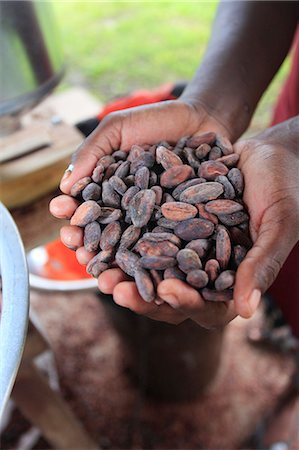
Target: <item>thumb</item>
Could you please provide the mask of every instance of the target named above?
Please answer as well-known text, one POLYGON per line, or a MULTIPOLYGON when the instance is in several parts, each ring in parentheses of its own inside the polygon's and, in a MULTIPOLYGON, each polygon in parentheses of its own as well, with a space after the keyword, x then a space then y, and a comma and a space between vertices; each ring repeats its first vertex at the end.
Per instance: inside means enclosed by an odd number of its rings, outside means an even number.
POLYGON ((120 130, 121 126, 121 121, 116 117, 112 116, 104 119, 92 133, 88 136, 71 157, 71 163, 64 173, 60 185, 60 190, 66 194, 69 194, 73 184, 82 178, 91 175, 99 159, 103 156, 112 153, 112 151, 119 148, 121 139, 121 134, 120 130))
POLYGON ((246 257, 237 270, 235 287, 234 288, 234 296, 236 311, 239 315, 245 318, 251 317, 257 308, 261 298, 261 294, 265 292, 271 285, 274 281, 287 257, 296 243, 296 234, 294 231, 294 223, 288 218, 283 217, 283 211, 278 215, 276 210, 275 214, 268 214, 269 218, 265 214, 258 232, 257 239, 253 247, 248 253, 246 257), (272 217, 276 217, 275 221, 272 217))

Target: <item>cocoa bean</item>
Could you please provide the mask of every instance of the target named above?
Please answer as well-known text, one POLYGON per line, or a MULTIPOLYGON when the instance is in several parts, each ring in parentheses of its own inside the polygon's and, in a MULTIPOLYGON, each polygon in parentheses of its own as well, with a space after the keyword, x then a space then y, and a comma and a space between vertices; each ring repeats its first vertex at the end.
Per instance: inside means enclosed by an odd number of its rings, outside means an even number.
POLYGON ((149 186, 151 187, 156 185, 158 180, 158 177, 156 173, 152 171, 150 171, 149 186))
POLYGON ((223 163, 215 161, 210 160, 208 161, 202 162, 198 171, 198 176, 201 177, 205 178, 207 180, 214 180, 220 175, 225 175, 228 173, 228 169, 223 163))
POLYGON ((217 200, 209 201, 205 206, 206 211, 212 214, 214 214, 218 216, 221 214, 232 214, 238 211, 244 210, 243 209, 243 205, 239 203, 232 200, 224 199, 219 199, 217 200))
POLYGON ((71 218, 70 223, 72 225, 76 225, 80 227, 83 227, 92 222, 98 219, 98 218, 101 214, 101 207, 95 201, 91 200, 90 200, 86 202, 85 202, 78 206, 78 207, 71 218))
POLYGON ((229 199, 234 199, 236 196, 235 191, 232 185, 226 176, 218 176, 215 180, 215 181, 220 183, 223 185, 224 191, 224 198, 229 199))
POLYGON ((133 186, 129 187, 123 196, 121 202, 121 207, 126 210, 129 208, 130 203, 135 195, 140 191, 140 188, 136 186, 133 186))
POLYGON ((104 181, 102 184, 102 200, 105 205, 111 207, 118 208, 120 205, 120 196, 116 193, 111 185, 108 181, 104 181))
POLYGON ((120 239, 121 237, 121 227, 119 222, 114 222, 109 224, 108 224, 103 231, 100 238, 100 248, 103 250, 107 250, 111 248, 114 248, 120 239))
POLYGON ((216 146, 212 147, 210 152, 209 155, 209 160, 219 160, 220 157, 221 159, 222 153, 222 152, 220 148, 216 146))
POLYGON ((183 153, 185 156, 190 166, 194 169, 198 169, 200 166, 200 161, 196 158, 194 153, 194 149, 186 147, 185 147, 183 151, 183 153))
POLYGON ((172 268, 167 268, 164 272, 164 279, 177 279, 183 281, 187 280, 186 279, 186 274, 183 272, 177 267, 170 267, 172 268))
POLYGON ((86 267, 86 269, 87 273, 96 278, 98 278, 101 273, 109 269, 109 265, 106 263, 99 261, 98 255, 95 256, 95 257, 90 260, 86 267))
POLYGON ((141 146, 137 145, 134 144, 131 148, 129 153, 127 159, 129 162, 132 162, 137 159, 144 153, 144 149, 141 146))
POLYGON ((215 281, 215 289, 218 291, 223 291, 233 286, 233 285, 235 281, 235 272, 231 270, 226 270, 222 272, 215 281))
POLYGON ((150 172, 148 168, 146 167, 141 167, 136 171, 135 178, 135 185, 139 187, 142 190, 148 189, 149 185, 150 172))
POLYGON ((144 152, 137 158, 132 161, 130 168, 130 174, 136 174, 137 170, 142 167, 152 168, 155 162, 155 161, 153 157, 150 153, 146 152, 144 152))
POLYGON ((194 218, 197 214, 197 208, 187 203, 177 202, 167 202, 169 203, 164 203, 161 208, 162 213, 165 218, 170 220, 179 221, 188 220, 186 219, 194 218))
POLYGON ((134 186, 135 180, 135 176, 133 175, 129 175, 125 177, 124 180, 124 181, 128 187, 134 186))
POLYGON ((127 191, 127 187, 123 180, 115 175, 111 177, 108 182, 116 192, 122 196, 127 191))
POLYGON ((157 226, 153 228, 151 232, 154 233, 159 233, 166 232, 167 229, 163 227, 159 226, 157 226))
POLYGON ((130 225, 123 233, 121 237, 120 244, 120 248, 125 248, 129 249, 131 247, 137 242, 139 238, 141 233, 141 229, 132 225, 130 225))
POLYGON ((241 224, 244 222, 248 221, 249 218, 247 214, 243 211, 239 211, 231 214, 219 214, 218 217, 219 219, 224 225, 229 226, 233 226, 241 224))
POLYGON ((237 195, 241 196, 243 192, 244 188, 244 180, 243 176, 241 172, 238 168, 233 168, 228 172, 227 176, 229 180, 233 186, 237 195))
POLYGON ((113 156, 109 155, 104 155, 106 156, 101 157, 98 162, 97 165, 102 165, 104 169, 106 169, 110 166, 116 162, 116 161, 113 156))
POLYGON ((229 234, 225 227, 221 226, 220 224, 217 228, 216 241, 216 258, 222 270, 225 269, 228 265, 230 259, 231 253, 231 244, 229 234))
POLYGON ((194 251, 198 254, 199 258, 203 258, 206 254, 211 245, 209 240, 207 239, 198 239, 188 242, 188 243, 185 248, 190 249, 194 251))
POLYGON ((205 272, 206 272, 208 276, 210 281, 213 283, 217 278, 220 272, 220 267, 219 262, 215 259, 210 259, 206 262, 205 267, 205 272))
POLYGON ((137 227, 142 227, 146 225, 149 221, 151 217, 155 205, 155 201, 156 197, 154 191, 148 189, 139 192, 134 196, 130 203, 129 208, 129 212, 132 219, 133 224, 137 227))
POLYGON ((144 270, 140 269, 138 269, 135 273, 135 281, 137 289, 140 295, 146 302, 153 302, 156 296, 154 286, 149 274, 144 270))
POLYGON ((186 145, 188 147, 194 148, 195 149, 201 145, 202 144, 211 144, 215 142, 216 138, 216 134, 213 132, 206 132, 199 135, 193 136, 187 140, 186 145))
POLYGON ((134 277, 136 270, 140 269, 140 263, 139 265, 140 258, 134 253, 128 250, 124 249, 119 249, 116 254, 115 257, 116 262, 118 265, 123 271, 124 272, 130 276, 134 277))
POLYGON ((244 259, 246 255, 247 251, 247 250, 244 246, 240 245, 235 245, 233 248, 233 259, 236 267, 238 267, 244 259))
POLYGON ((120 160, 119 162, 111 164, 105 171, 105 172, 103 180, 108 180, 113 176, 117 169, 122 163, 120 160))
POLYGON ((141 239, 143 240, 138 241, 134 248, 134 249, 143 256, 167 256, 174 257, 178 253, 179 249, 176 245, 171 242, 167 241, 154 242, 145 240, 141 239))
POLYGON ((196 205, 199 215, 200 218, 205 219, 210 221, 216 225, 218 224, 218 220, 217 216, 207 211, 206 212, 205 205, 201 203, 196 204, 196 205))
POLYGON ((162 146, 158 146, 156 150, 156 159, 157 163, 162 165, 162 167, 166 170, 172 167, 179 165, 183 165, 183 163, 181 159, 175 154, 173 152, 162 146))
POLYGON ((163 191, 161 187, 159 186, 152 186, 151 188, 155 193, 156 198, 155 201, 156 205, 160 205, 162 201, 163 191))
POLYGON ((187 273, 193 270, 197 270, 202 268, 202 264, 200 259, 197 253, 195 251, 186 248, 179 251, 176 256, 178 262, 178 266, 180 270, 181 270, 185 273, 187 273))
POLYGON ((187 282, 192 286, 198 289, 205 287, 208 284, 209 280, 208 276, 205 271, 201 270, 191 270, 187 275, 187 282))
POLYGON ((182 245, 181 244, 181 241, 176 235, 172 233, 166 232, 155 233, 151 232, 152 233, 145 233, 142 237, 143 240, 147 240, 155 242, 159 242, 167 240, 178 246, 182 245))
POLYGON ((237 227, 231 227, 229 230, 230 235, 233 242, 237 244, 239 244, 247 249, 250 249, 252 246, 252 242, 249 236, 244 232, 237 227))
POLYGON ((233 300, 233 290, 227 289, 229 290, 222 291, 218 291, 206 288, 204 288, 201 293, 204 299, 208 301, 224 302, 233 300))
POLYGON ((163 281, 163 277, 162 274, 163 272, 152 269, 153 270, 150 270, 151 279, 152 279, 155 289, 157 289, 158 285, 163 281))
POLYGON ((233 153, 225 156, 223 156, 217 159, 218 162, 222 162, 224 164, 229 168, 235 167, 239 160, 239 155, 235 153, 233 153))
POLYGON ((90 177, 86 177, 79 179, 72 187, 70 192, 71 196, 76 197, 80 194, 87 185, 92 181, 90 177))
POLYGON ((89 252, 97 251, 99 243, 101 235, 101 228, 99 223, 95 221, 93 221, 85 226, 84 233, 84 248, 89 252))
POLYGON ((115 171, 115 176, 116 176, 124 180, 128 175, 130 170, 130 162, 128 161, 123 161, 117 168, 115 171))
POLYGON ((180 201, 192 204, 204 203, 217 198, 222 194, 224 190, 223 186, 219 183, 213 182, 208 182, 204 183, 201 183, 188 188, 183 191, 180 195, 180 201))
POLYGON ((174 198, 168 193, 164 193, 162 197, 162 203, 164 203, 173 202, 174 200, 174 198))
POLYGON ((101 214, 99 218, 96 220, 101 224, 108 224, 116 221, 121 219, 122 215, 122 213, 120 209, 116 209, 109 207, 101 207, 101 214))
POLYGON ((168 268, 168 267, 172 267, 176 265, 176 259, 172 257, 164 256, 142 256, 140 259, 140 266, 146 269, 164 270, 168 268))
POLYGON ((114 158, 116 162, 120 160, 125 161, 127 159, 128 153, 124 151, 120 150, 118 150, 113 153, 113 158, 114 158))
POLYGON ((174 233, 179 237, 184 240, 189 241, 196 239, 200 239, 205 238, 209 236, 213 233, 214 229, 214 224, 208 220, 193 218, 195 219, 189 219, 185 221, 180 222, 174 229, 174 233))
POLYGON ((101 188, 97 183, 91 182, 84 188, 82 192, 82 196, 83 200, 87 201, 90 200, 94 200, 96 201, 100 199, 101 197, 101 188))
POLYGON ((173 190, 172 195, 174 199, 179 200, 180 198, 181 193, 191 186, 193 186, 206 182, 206 180, 202 178, 196 178, 187 181, 180 184, 173 190))
POLYGON ((204 159, 209 153, 211 150, 211 146, 207 144, 204 143, 199 146, 199 147, 195 149, 195 153, 196 157, 200 160, 204 159))
POLYGON ((181 183, 194 176, 194 174, 193 170, 190 166, 186 165, 180 165, 178 166, 174 166, 164 172, 163 173, 160 178, 160 183, 162 187, 170 188, 178 186, 181 183))
POLYGON ((98 259, 99 262, 108 263, 110 264, 114 260, 115 248, 111 248, 104 250, 100 251, 97 255, 98 259))
POLYGON ((166 218, 163 217, 159 219, 157 223, 158 225, 164 228, 166 228, 170 230, 173 230, 178 224, 178 222, 166 219, 166 218))
POLYGON ((96 183, 98 183, 102 182, 104 175, 104 168, 100 163, 93 171, 91 179, 96 183))
POLYGON ((233 147, 231 143, 226 137, 217 135, 216 142, 215 140, 215 145, 219 147, 224 155, 228 155, 233 153, 233 147))

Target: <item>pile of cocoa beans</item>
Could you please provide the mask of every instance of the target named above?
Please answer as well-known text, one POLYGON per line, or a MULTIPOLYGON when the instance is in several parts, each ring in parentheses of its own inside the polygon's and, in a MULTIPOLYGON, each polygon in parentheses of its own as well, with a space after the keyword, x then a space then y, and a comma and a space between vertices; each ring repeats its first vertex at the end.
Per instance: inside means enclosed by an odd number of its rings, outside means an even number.
POLYGON ((163 141, 156 145, 146 146, 133 145, 129 152, 119 150, 100 158, 91 176, 82 178, 72 186, 71 193, 80 203, 69 223, 84 228, 84 248, 90 252, 98 252, 87 265, 87 272, 96 278, 108 268, 119 267, 134 279, 141 297, 148 302, 155 301, 159 304, 156 294, 157 285, 164 279, 175 278, 184 281, 199 291, 206 301, 227 301, 233 299, 233 289, 236 271, 252 244, 249 234, 249 217, 242 199, 244 184, 243 176, 237 165, 239 157, 233 150, 231 143, 211 131, 197 136, 183 138, 173 145, 163 141))

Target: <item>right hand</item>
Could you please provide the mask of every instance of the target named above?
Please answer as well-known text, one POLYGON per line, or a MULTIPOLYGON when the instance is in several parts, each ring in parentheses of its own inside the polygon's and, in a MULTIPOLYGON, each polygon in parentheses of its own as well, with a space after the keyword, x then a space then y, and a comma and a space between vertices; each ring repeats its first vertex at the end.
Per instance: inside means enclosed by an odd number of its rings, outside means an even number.
MULTIPOLYGON (((90 176, 99 158, 104 155, 119 149, 128 151, 133 144, 153 144, 163 140, 175 142, 184 136, 190 136, 202 133, 206 131, 214 131, 218 134, 231 139, 230 131, 215 117, 208 113, 204 106, 194 107, 191 103, 181 100, 174 100, 137 107, 110 114, 105 118, 89 137, 85 140, 72 157, 71 163, 73 167, 73 171, 67 171, 61 181, 60 188, 63 193, 69 194, 73 184, 81 178, 86 176, 90 176)), ((71 226, 61 228, 61 240, 68 247, 76 250, 77 258, 80 264, 86 265, 95 254, 86 252, 83 246, 83 231, 79 227, 71 226)), ((67 195, 61 195, 50 201, 50 211, 56 218, 70 218, 79 204, 76 200, 67 195)))

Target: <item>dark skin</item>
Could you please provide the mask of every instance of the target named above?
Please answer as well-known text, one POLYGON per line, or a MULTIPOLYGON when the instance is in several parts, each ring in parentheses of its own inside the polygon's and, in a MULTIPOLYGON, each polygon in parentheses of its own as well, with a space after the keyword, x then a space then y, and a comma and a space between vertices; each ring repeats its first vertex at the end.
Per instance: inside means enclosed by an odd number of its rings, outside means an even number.
MULTIPOLYGON (((219 7, 207 53, 195 77, 179 100, 150 105, 110 114, 76 152, 73 158, 74 171, 67 171, 61 183, 61 190, 68 195, 71 187, 79 178, 90 175, 101 155, 110 153, 115 149, 128 150, 134 142, 151 144, 163 139, 174 141, 185 135, 195 135, 211 129, 235 142, 247 127, 259 99, 288 52, 299 15, 297 3, 275 2, 225 2, 219 7)), ((299 209, 296 182, 299 171, 298 156, 296 152, 299 135, 299 118, 294 119, 268 130, 252 139, 238 142, 234 150, 240 154, 239 166, 244 173, 246 186, 244 198, 251 215, 250 227, 254 245, 238 270, 234 294, 234 302, 222 303, 204 302, 198 292, 179 280, 165 280, 158 286, 158 295, 166 303, 159 305, 145 303, 140 297, 134 283, 119 269, 112 269, 99 276, 99 287, 102 292, 112 294, 116 303, 154 319, 176 324, 190 318, 203 327, 212 328, 224 326, 238 314, 249 318, 257 308, 262 293, 266 291, 277 275, 280 268, 298 239, 298 217, 299 209)), ((62 241, 71 248, 76 248, 78 262, 85 264, 94 256, 83 249, 82 229, 69 226, 61 230, 62 241)), ((57 217, 71 217, 76 207, 76 201, 66 196, 61 196, 51 202, 51 212, 57 217)))

